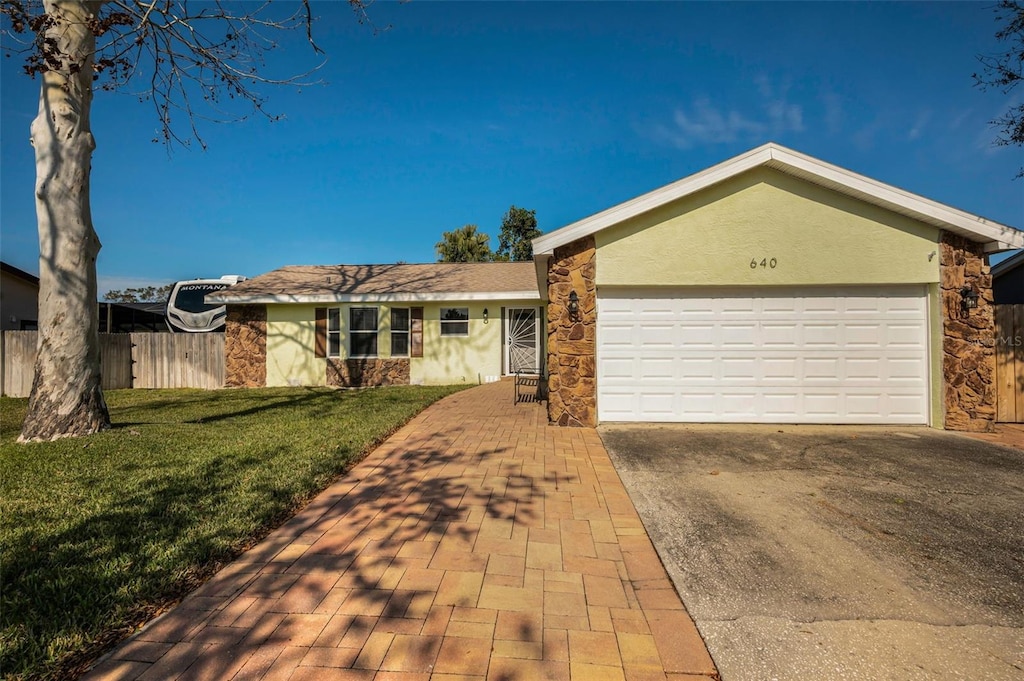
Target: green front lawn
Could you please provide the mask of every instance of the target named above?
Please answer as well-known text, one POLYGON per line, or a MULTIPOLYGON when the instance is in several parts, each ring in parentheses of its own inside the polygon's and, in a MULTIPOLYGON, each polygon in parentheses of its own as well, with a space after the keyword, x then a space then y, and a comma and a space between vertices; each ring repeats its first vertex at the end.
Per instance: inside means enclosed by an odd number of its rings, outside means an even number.
POLYGON ((403 423, 432 402, 455 391, 457 387, 396 387, 357 391, 306 389, 114 391, 106 394, 115 428, 89 438, 25 445, 15 443, 27 400, 0 397, 0 672, 7 678, 67 678, 105 647, 184 594, 290 514, 403 423))

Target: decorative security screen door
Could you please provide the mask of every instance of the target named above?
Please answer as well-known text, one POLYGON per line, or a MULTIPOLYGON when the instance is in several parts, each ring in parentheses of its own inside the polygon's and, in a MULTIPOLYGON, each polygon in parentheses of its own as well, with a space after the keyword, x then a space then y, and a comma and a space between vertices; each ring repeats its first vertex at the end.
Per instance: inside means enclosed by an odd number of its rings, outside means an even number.
POLYGON ((526 371, 536 371, 540 370, 539 321, 537 308, 507 308, 505 321, 506 327, 505 333, 506 343, 506 371, 510 374, 526 371))

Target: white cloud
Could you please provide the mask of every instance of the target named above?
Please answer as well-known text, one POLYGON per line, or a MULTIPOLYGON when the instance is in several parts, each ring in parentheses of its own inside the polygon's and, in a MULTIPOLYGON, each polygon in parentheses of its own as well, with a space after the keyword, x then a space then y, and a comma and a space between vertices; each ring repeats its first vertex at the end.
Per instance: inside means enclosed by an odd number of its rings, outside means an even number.
POLYGON ((732 107, 716 106, 708 97, 700 97, 688 108, 678 108, 673 115, 673 126, 659 126, 658 133, 679 148, 689 148, 699 144, 719 144, 745 140, 763 142, 767 136, 778 136, 786 132, 804 130, 802 106, 790 102, 787 97, 788 83, 776 89, 766 77, 756 79, 760 101, 753 108, 752 112, 744 112, 732 107))
POLYGON ((789 103, 787 95, 791 85, 786 81, 776 88, 767 77, 761 76, 756 79, 759 91, 765 102, 765 107, 769 120, 769 126, 775 135, 788 130, 797 131, 803 131, 803 111, 800 105, 789 103))
POLYGON ((973 108, 969 108, 957 114, 950 122, 948 127, 952 130, 958 130, 971 115, 973 112, 973 108))
POLYGON ((916 140, 920 138, 924 129, 928 124, 931 118, 932 114, 930 110, 925 110, 920 113, 909 131, 907 136, 909 140, 916 140))
POLYGON ((844 116, 844 112, 841 99, 838 95, 832 92, 825 92, 821 94, 824 110, 824 122, 827 132, 834 135, 840 132, 844 116))
POLYGON ((724 112, 714 107, 708 99, 702 98, 696 102, 691 113, 681 109, 676 111, 673 117, 675 129, 667 131, 679 148, 688 148, 697 143, 721 143, 732 142, 742 137, 764 135, 765 125, 752 120, 735 110, 724 112))
POLYGON ((852 135, 852 139, 857 148, 863 151, 871 150, 875 145, 876 137, 883 129, 883 123, 881 119, 876 117, 873 121, 862 127, 852 135))

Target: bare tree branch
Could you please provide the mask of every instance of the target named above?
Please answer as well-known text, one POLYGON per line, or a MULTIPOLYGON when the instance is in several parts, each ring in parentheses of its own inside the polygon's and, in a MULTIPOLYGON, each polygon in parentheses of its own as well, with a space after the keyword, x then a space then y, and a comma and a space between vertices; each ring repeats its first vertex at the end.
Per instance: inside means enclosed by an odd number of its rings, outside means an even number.
MULTIPOLYGON (((1024 4, 1019 0, 1001 0, 995 7, 997 22, 1006 22, 994 35, 998 40, 1009 44, 1007 51, 994 55, 979 55, 978 60, 983 66, 981 73, 973 73, 974 83, 984 91, 995 89, 1005 94, 1012 92, 1024 79, 1024 4)), ((995 142, 997 146, 1024 146, 1024 104, 1011 105, 1004 114, 989 123, 999 130, 995 142)), ((1015 177, 1024 177, 1024 166, 1015 177)))
MULTIPOLYGON (((310 0, 304 0, 290 11, 280 11, 283 5, 266 2, 256 5, 220 1, 196 3, 185 0, 107 0, 87 22, 98 43, 92 58, 99 88, 125 91, 153 104, 160 126, 156 141, 187 146, 193 140, 206 148, 197 121, 228 122, 243 120, 256 114, 274 122, 281 116, 267 110, 264 86, 302 87, 319 83, 313 77, 324 61, 301 73, 278 77, 265 74, 265 56, 280 47, 279 38, 299 29, 315 55, 325 54, 313 38, 312 26, 315 20, 310 0), (145 86, 133 92, 132 85, 144 78, 145 86), (187 133, 180 132, 179 119, 184 115, 187 133)), ((60 58, 43 36, 51 23, 39 0, 1 0, 0 10, 10 21, 3 31, 4 48, 26 54, 25 71, 32 75, 55 68, 60 58), (18 40, 20 34, 32 34, 32 41, 18 40)), ((348 0, 359 22, 370 24, 365 0, 348 0)))

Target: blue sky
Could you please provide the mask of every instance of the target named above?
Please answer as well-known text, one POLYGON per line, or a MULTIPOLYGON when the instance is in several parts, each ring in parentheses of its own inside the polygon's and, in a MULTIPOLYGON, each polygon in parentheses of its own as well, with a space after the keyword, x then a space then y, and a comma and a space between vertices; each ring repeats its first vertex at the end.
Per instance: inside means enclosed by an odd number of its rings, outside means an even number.
MULTIPOLYGON (((343 3, 318 3, 315 34, 328 59, 318 76, 326 85, 270 92, 269 110, 286 115, 276 124, 256 119, 234 124, 200 124, 209 150, 169 150, 151 141, 158 126, 150 107, 129 94, 98 92, 94 102, 93 216, 104 246, 99 259, 100 290, 230 273, 252 276, 289 264, 431 262, 441 233, 473 222, 496 244, 501 217, 511 204, 536 210, 540 228, 547 232, 770 141, 1005 224, 1024 228, 1024 181, 1012 179, 1024 161, 1021 148, 995 148, 989 122, 1024 94, 982 93, 972 82, 977 54, 997 52, 995 14, 985 3, 436 3, 415 1, 403 5, 379 2, 369 9, 375 24, 391 28, 377 33, 357 23, 343 3)), ((21 75, 16 58, 0 63, 0 257, 32 273, 38 271, 33 194, 34 168, 27 130, 37 107, 38 82, 21 75)), ((299 40, 267 58, 276 73, 302 72, 319 61, 299 40)))

